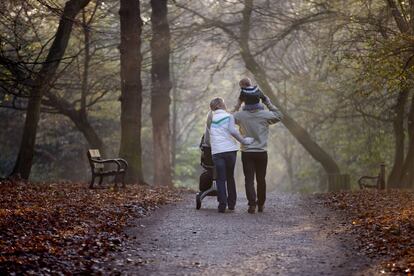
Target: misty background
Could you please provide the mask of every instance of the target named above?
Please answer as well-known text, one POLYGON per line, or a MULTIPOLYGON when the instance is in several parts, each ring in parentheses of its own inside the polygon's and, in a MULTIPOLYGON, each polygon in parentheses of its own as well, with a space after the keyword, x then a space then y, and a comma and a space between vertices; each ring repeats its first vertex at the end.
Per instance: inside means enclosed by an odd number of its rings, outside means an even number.
MULTIPOLYGON (((412 68, 404 65, 404 55, 392 54, 396 48, 401 49, 405 39, 396 33, 397 28, 387 5, 381 1, 277 1, 255 0, 253 4, 253 14, 249 23, 250 35, 247 42, 254 57, 264 71, 275 96, 283 107, 337 163, 342 173, 350 174, 352 187, 357 187, 356 180, 362 175, 378 173, 378 164, 385 162, 388 172, 394 165, 395 137, 393 130, 394 109, 400 89, 412 85, 408 77, 412 68)), ((242 17, 245 1, 234 0, 218 1, 210 0, 192 1, 178 0, 168 2, 168 16, 171 35, 170 75, 172 84, 170 109, 171 155, 174 185, 197 189, 201 170, 199 145, 211 99, 218 96, 224 98, 228 108, 236 103, 239 92, 238 81, 244 77, 249 77, 258 84, 257 76, 247 69, 240 46, 244 37, 233 37, 232 33, 238 34, 243 25, 242 17)), ((120 145, 120 103, 119 2, 114 0, 104 0, 84 8, 84 18, 92 18, 88 24, 90 60, 87 112, 90 124, 102 139, 106 157, 118 156, 120 145), (91 15, 96 4, 96 11, 91 15)), ((35 181, 88 181, 90 176, 86 152, 90 147, 87 140, 62 107, 47 99, 43 102, 30 180, 35 181)), ((65 1, 5 1, 0 9, 1 54, 18 56, 24 66, 36 69, 35 57, 43 57, 59 21, 60 12, 65 1)), ((326 190, 324 168, 315 161, 282 123, 271 127, 267 181, 270 190, 309 192, 326 190)), ((11 171, 18 153, 24 122, 26 99, 9 93, 14 83, 9 83, 9 75, 3 62, 1 67, 0 110, 0 176, 6 177, 11 171)), ((85 29, 81 23, 75 25, 51 92, 74 107, 79 106, 83 66, 85 61, 85 29)), ((153 174, 152 129, 150 113, 151 61, 150 45, 151 29, 149 2, 141 1, 141 14, 143 26, 141 51, 143 56, 141 73, 143 92, 142 127, 142 161, 145 181, 152 184, 153 174)), ((241 190, 244 185, 239 152, 235 180, 241 190)), ((408 118, 408 107, 403 118, 408 118)), ((413 97, 410 89, 408 100, 413 97)))

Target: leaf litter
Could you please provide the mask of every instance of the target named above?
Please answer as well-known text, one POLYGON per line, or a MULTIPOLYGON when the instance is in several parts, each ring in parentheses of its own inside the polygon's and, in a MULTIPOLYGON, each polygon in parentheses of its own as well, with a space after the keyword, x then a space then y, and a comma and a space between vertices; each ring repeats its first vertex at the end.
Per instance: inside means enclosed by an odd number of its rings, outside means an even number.
POLYGON ((408 275, 412 275, 414 268, 414 192, 405 190, 369 190, 365 189, 357 192, 344 192, 321 195, 328 206, 344 212, 350 231, 354 233, 358 238, 359 250, 371 257, 379 257, 384 260, 382 271, 384 273, 399 273, 408 275))
POLYGON ((99 273, 95 269, 99 263, 103 262, 108 255, 121 249, 122 245, 127 238, 123 231, 126 226, 136 218, 146 216, 149 212, 161 205, 180 200, 180 191, 175 189, 134 185, 129 185, 123 189, 88 189, 87 184, 79 183, 66 183, 38 184, 19 182, 0 182, 0 274, 14 275, 19 274, 33 275, 44 274, 72 274, 99 273))

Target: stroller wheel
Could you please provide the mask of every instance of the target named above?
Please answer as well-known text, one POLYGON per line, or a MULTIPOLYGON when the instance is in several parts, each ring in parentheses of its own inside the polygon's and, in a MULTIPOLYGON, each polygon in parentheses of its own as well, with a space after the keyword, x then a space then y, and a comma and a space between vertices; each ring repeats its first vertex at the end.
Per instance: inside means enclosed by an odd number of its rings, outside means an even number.
POLYGON ((201 208, 201 199, 199 194, 197 194, 196 197, 196 208, 197 210, 201 208))

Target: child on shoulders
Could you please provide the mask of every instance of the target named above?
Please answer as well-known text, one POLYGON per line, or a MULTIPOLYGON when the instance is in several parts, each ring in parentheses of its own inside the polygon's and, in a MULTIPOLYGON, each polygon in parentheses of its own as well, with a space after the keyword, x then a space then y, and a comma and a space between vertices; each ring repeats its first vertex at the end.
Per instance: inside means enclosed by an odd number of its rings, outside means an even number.
POLYGON ((266 101, 266 98, 262 91, 261 91, 257 85, 253 86, 251 80, 248 78, 244 78, 240 80, 239 85, 241 89, 237 104, 236 105, 233 111, 235 112, 239 110, 243 102, 244 102, 245 106, 244 105, 243 110, 262 109, 264 107, 260 104, 260 100, 262 100, 262 102, 266 101))

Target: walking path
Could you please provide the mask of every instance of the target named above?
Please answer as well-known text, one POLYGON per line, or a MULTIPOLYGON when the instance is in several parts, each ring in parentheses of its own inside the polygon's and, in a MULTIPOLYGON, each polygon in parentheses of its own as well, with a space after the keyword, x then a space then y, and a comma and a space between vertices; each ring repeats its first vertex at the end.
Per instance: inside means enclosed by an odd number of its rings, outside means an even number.
POLYGON ((174 205, 165 206, 147 218, 137 220, 137 225, 127 230, 128 236, 136 237, 115 260, 110 264, 111 268, 128 275, 332 275, 378 275, 373 268, 375 262, 360 255, 354 248, 354 237, 349 236, 333 212, 326 209, 314 199, 291 194, 269 193, 264 213, 248 214, 246 200, 240 194, 235 212, 221 214, 217 213, 217 203, 215 197, 206 197, 201 210, 195 210, 194 195, 186 195, 183 201, 174 205))

